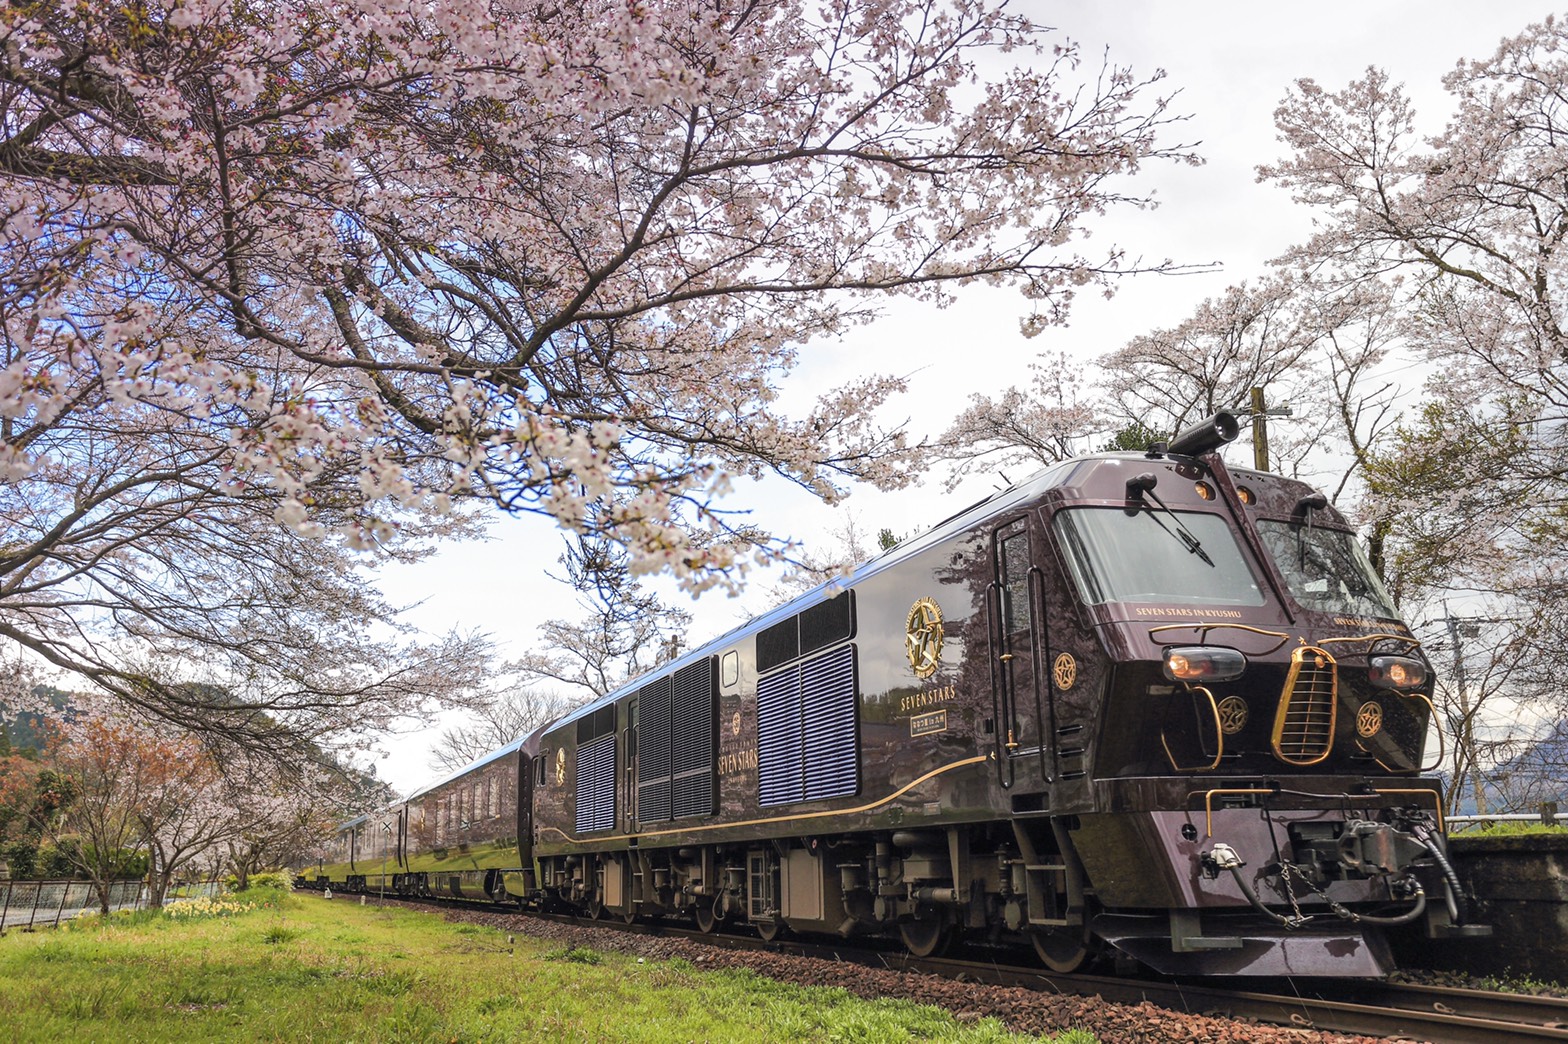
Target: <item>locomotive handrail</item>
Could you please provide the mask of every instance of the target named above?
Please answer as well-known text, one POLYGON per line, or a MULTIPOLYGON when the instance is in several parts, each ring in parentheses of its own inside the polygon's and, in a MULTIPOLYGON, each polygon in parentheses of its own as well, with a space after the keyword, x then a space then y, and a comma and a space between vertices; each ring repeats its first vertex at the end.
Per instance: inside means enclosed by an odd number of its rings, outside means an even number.
POLYGON ((1248 625, 1229 623, 1191 623, 1164 625, 1150 629, 1148 633, 1151 640, 1158 644, 1162 644, 1161 640, 1153 637, 1160 632, 1177 629, 1187 629, 1199 631, 1198 643, 1202 644, 1207 642, 1208 631, 1225 628, 1236 629, 1279 639, 1277 643, 1269 648, 1252 655, 1266 655, 1282 647, 1289 639, 1288 633, 1262 629, 1248 625))
MULTIPOLYGON (((1398 794, 1430 794, 1434 798, 1438 830, 1446 832, 1441 793, 1431 788, 1374 788, 1370 794, 1352 794, 1322 795, 1314 794, 1309 796, 1321 800, 1369 800, 1383 795, 1398 794)), ((1251 787, 1247 788, 1213 788, 1204 793, 1206 821, 1205 838, 1212 837, 1213 798, 1217 795, 1265 794, 1276 795, 1281 792, 1279 787, 1251 787)), ((1196 792, 1189 792, 1189 797, 1196 792)))
POLYGON ((1374 788, 1374 793, 1378 795, 1401 794, 1415 795, 1420 794, 1430 794, 1434 799, 1435 810, 1437 818, 1437 824, 1439 831, 1446 833, 1445 816, 1443 809, 1443 801, 1440 792, 1432 788, 1374 788))
POLYGON ((1370 642, 1381 640, 1393 640, 1408 644, 1412 650, 1420 647, 1421 642, 1413 637, 1409 636, 1378 632, 1370 634, 1355 636, 1331 637, 1318 639, 1317 644, 1324 645, 1333 643, 1370 642))
POLYGON ((1274 795, 1278 793, 1278 787, 1218 788, 1208 790, 1204 795, 1206 819, 1205 839, 1212 837, 1212 802, 1215 795, 1267 794, 1274 795))
POLYGON ((1430 714, 1429 721, 1436 732, 1439 743, 1437 756, 1429 764, 1421 766, 1417 771, 1424 772, 1434 771, 1443 761, 1446 753, 1446 742, 1441 719, 1436 710, 1432 700, 1423 693, 1417 692, 1401 693, 1408 698, 1420 698, 1427 706, 1430 714))
MULTIPOLYGON (((994 578, 987 586, 985 600, 987 624, 988 653, 987 660, 990 679, 996 751, 998 785, 1004 789, 1009 789, 1013 783, 1011 761, 1002 746, 1003 726, 1003 710, 1006 706, 999 681, 997 665, 1001 662, 997 651, 1001 648, 1000 633, 1001 628, 999 607, 1001 586, 994 578)), ((994 532, 992 555, 994 571, 995 551, 994 532)))
MULTIPOLYGON (((1443 762, 1446 752, 1446 740, 1439 716, 1432 701, 1421 692, 1403 692, 1399 694, 1407 698, 1421 699, 1428 707, 1430 715, 1429 722, 1436 732, 1439 743, 1436 757, 1429 763, 1418 767, 1414 771, 1426 773, 1433 771, 1443 762)), ((1358 749, 1371 756, 1378 765, 1389 771, 1401 771, 1385 763, 1368 749, 1359 737, 1356 740, 1358 749)))
POLYGON ((1051 681, 1052 658, 1044 592, 1044 574, 1038 565, 1031 565, 1027 575, 1033 582, 1029 584, 1031 603, 1038 593, 1040 603, 1038 613, 1032 612, 1032 635, 1035 653, 1034 680, 1036 711, 1036 722, 1041 734, 1037 747, 1042 782, 1053 783, 1057 769, 1056 694, 1051 681), (1047 696, 1045 702, 1049 709, 1049 726, 1047 727, 1046 711, 1041 702, 1040 689, 1043 677, 1047 696), (1048 730, 1051 755, 1049 766, 1046 759, 1046 734, 1048 730))
POLYGON ((1207 697, 1213 714, 1217 749, 1213 762, 1207 765, 1187 767, 1179 765, 1167 742, 1163 726, 1160 737, 1163 747, 1174 770, 1184 772, 1212 771, 1218 767, 1223 757, 1224 750, 1223 727, 1215 698, 1207 687, 1190 685, 1185 689, 1189 693, 1201 693, 1207 697))

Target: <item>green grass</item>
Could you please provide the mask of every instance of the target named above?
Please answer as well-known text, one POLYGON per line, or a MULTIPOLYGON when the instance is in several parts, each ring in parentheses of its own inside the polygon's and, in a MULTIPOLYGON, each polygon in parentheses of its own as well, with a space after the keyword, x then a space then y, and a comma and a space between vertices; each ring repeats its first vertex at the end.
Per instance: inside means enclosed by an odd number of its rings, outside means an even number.
POLYGON ((1560 826, 1550 826, 1539 822, 1505 821, 1492 823, 1483 827, 1471 828, 1456 832, 1450 836, 1458 839, 1535 835, 1561 835, 1568 832, 1568 827, 1560 826))
MULTIPOLYGON (((306 1041, 465 1042, 529 1040, 658 1042, 669 1041, 997 1042, 1027 1039, 1009 1035, 992 1019, 964 1025, 940 1009, 898 1000, 863 1001, 839 989, 809 988, 767 980, 745 970, 700 971, 686 961, 646 962, 623 954, 550 944, 481 927, 449 924, 434 914, 258 891, 198 915, 165 916, 156 912, 93 918, 44 935, 13 933, 0 940, 0 1018, 9 1039, 28 1041, 306 1041)), ((1092 1035, 1072 1030, 1056 1038, 1057 1044, 1094 1044, 1092 1035)))

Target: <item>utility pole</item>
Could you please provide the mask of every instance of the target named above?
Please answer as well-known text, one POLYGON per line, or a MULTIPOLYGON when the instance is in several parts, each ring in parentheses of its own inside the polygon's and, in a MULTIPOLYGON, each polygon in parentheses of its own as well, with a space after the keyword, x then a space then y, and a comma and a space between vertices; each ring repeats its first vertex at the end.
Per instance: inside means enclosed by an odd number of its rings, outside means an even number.
POLYGON ((1466 770, 1474 794, 1476 815, 1485 815, 1488 811, 1484 788, 1484 778, 1475 741, 1474 713, 1468 696, 1462 641, 1467 630, 1471 637, 1479 633, 1479 621, 1462 619, 1448 614, 1445 621, 1452 645, 1455 694, 1461 716, 1459 734, 1456 738, 1459 750, 1468 763, 1466 770))
POLYGON ((1258 471, 1269 472, 1269 451, 1267 433, 1267 414, 1263 387, 1252 387, 1251 398, 1255 467, 1258 471))
POLYGON ((1247 415, 1253 427, 1254 463, 1256 470, 1267 472, 1270 468, 1267 422, 1268 417, 1292 417, 1292 410, 1288 407, 1266 408, 1264 387, 1253 387, 1250 391, 1250 410, 1247 415))

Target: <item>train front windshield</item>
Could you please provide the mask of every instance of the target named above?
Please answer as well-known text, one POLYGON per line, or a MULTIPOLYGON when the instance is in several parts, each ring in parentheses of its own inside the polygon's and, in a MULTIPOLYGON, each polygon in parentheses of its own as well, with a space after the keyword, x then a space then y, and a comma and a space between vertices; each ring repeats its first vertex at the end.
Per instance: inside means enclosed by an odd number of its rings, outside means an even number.
POLYGON ((1259 520, 1258 529, 1296 601, 1307 609, 1319 612, 1378 618, 1398 618, 1390 597, 1376 574, 1354 534, 1342 530, 1307 525, 1303 522, 1259 520))
POLYGON ((1225 518, 1214 514, 1141 510, 1131 516, 1122 508, 1078 508, 1058 512, 1053 523, 1064 547, 1076 583, 1086 603, 1097 604, 1111 601, 1256 606, 1264 604, 1264 594, 1225 518))

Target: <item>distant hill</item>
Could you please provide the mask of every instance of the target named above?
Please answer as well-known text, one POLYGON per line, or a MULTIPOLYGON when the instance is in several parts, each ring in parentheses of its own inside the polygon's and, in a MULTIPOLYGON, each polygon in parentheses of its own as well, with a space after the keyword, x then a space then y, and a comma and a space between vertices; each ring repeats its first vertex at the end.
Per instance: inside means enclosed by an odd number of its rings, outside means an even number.
POLYGON ((1528 743, 1516 754, 1501 762, 1487 773, 1487 799, 1492 810, 1513 809, 1523 812, 1535 812, 1543 801, 1557 801, 1559 806, 1559 815, 1568 816, 1568 721, 1560 719, 1538 737, 1528 743))
POLYGON ((72 694, 52 686, 38 686, 33 689, 34 695, 47 698, 51 706, 60 713, 56 715, 41 715, 31 712, 15 713, 7 706, 0 704, 0 730, 5 738, 0 741, 0 745, 8 744, 13 751, 20 753, 40 750, 45 746, 48 738, 46 724, 50 717, 64 718, 72 694))

